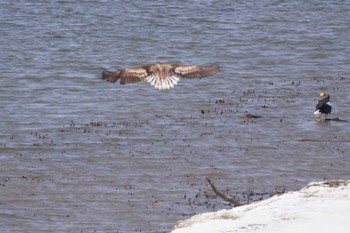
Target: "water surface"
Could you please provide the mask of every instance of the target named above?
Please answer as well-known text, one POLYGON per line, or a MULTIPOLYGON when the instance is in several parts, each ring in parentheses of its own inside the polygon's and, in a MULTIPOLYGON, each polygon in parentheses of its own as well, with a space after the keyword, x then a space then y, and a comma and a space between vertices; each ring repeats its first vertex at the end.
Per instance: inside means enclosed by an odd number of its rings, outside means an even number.
POLYGON ((176 221, 198 213, 232 207, 215 196, 203 177, 209 176, 219 188, 234 196, 249 191, 267 193, 276 190, 296 190, 308 182, 329 179, 349 179, 350 153, 349 123, 332 121, 322 124, 316 122, 312 112, 321 90, 330 93, 333 106, 332 117, 350 121, 349 100, 350 30, 348 26, 349 3, 345 1, 261 1, 257 2, 205 1, 186 1, 181 4, 170 1, 158 1, 110 2, 101 0, 80 2, 62 1, 1 1, 0 6, 0 114, 0 228, 5 232, 169 232, 176 221), (203 80, 181 80, 175 88, 167 91, 158 91, 146 83, 123 86, 102 81, 98 78, 103 69, 115 70, 120 68, 148 64, 156 61, 202 64, 217 62, 222 69, 218 75, 203 80), (243 117, 246 111, 263 117, 258 119, 247 119, 243 117))

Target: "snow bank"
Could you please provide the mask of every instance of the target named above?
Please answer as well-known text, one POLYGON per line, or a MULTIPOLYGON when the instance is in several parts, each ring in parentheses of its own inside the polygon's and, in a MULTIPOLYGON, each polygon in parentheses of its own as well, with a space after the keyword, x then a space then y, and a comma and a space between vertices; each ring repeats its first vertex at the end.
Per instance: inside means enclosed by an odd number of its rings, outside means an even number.
POLYGON ((331 181, 315 183, 311 183, 299 191, 286 193, 279 196, 275 196, 265 200, 257 202, 244 206, 237 207, 230 210, 221 210, 217 212, 200 214, 195 216, 187 220, 180 221, 176 224, 172 233, 213 233, 236 232, 249 232, 260 233, 264 232, 303 233, 317 232, 318 233, 342 233, 349 232, 350 226, 350 181, 331 181))

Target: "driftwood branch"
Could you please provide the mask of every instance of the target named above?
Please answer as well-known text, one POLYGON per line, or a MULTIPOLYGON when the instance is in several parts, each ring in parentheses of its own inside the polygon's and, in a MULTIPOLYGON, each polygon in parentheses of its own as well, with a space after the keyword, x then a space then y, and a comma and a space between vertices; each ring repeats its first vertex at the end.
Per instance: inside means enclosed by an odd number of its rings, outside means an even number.
POLYGON ((235 207, 237 206, 239 206, 244 205, 238 201, 234 198, 223 193, 217 189, 212 181, 207 177, 205 177, 205 178, 211 187, 212 189, 215 193, 226 201, 232 203, 235 207))

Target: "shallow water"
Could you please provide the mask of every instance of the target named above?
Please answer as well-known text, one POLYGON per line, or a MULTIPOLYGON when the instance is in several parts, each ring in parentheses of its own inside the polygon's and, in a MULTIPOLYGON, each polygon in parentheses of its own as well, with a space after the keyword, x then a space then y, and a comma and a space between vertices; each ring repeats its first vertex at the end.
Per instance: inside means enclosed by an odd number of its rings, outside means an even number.
POLYGON ((133 3, 44 1, 1 1, 0 6, 0 66, 1 70, 0 79, 0 228, 5 232, 168 232, 177 221, 197 213, 232 207, 214 196, 204 177, 209 176, 219 188, 232 195, 248 192, 272 192, 276 190, 296 190, 311 181, 327 179, 350 179, 350 152, 348 94, 350 56, 350 30, 347 23, 350 6, 346 1, 327 2, 311 1, 261 1, 252 3, 224 1, 189 1, 180 5, 170 1, 137 1, 133 3), (200 80, 181 80, 175 88, 167 91, 158 91, 146 83, 122 86, 105 82, 99 79, 102 70, 148 64, 157 61, 205 64, 216 62, 221 66, 221 72, 216 76, 200 80), (334 109, 331 117, 345 120, 317 123, 313 115, 314 106, 321 91, 330 92, 334 109), (246 111, 263 117, 256 119, 247 119, 243 117, 246 111))

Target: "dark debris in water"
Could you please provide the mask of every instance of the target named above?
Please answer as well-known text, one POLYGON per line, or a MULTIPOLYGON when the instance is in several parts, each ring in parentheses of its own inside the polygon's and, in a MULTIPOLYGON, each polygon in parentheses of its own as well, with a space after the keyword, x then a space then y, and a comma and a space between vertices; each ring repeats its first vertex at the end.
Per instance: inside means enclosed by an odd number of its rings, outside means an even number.
POLYGON ((224 104, 225 102, 225 100, 223 99, 219 99, 215 101, 215 104, 224 104))
MULTIPOLYGON (((196 192, 194 196, 189 196, 185 194, 184 198, 189 206, 199 206, 203 207, 208 210, 216 210, 222 208, 231 208, 235 205, 224 200, 212 191, 213 190, 200 190, 196 192)), ((236 193, 232 193, 229 189, 222 191, 233 197, 238 201, 244 205, 250 204, 250 203, 266 199, 276 195, 280 195, 286 192, 286 188, 280 188, 276 187, 271 191, 257 191, 249 190, 241 192, 236 193)))
POLYGON ((253 118, 254 119, 262 118, 262 116, 252 114, 248 112, 245 112, 244 114, 244 118, 249 119, 253 118))

